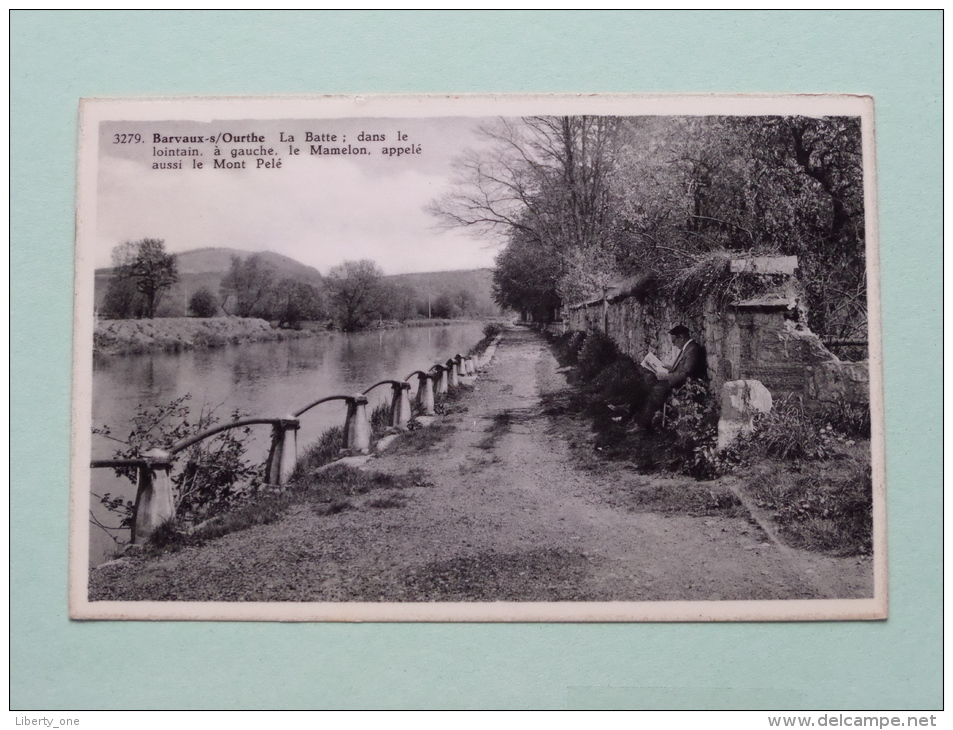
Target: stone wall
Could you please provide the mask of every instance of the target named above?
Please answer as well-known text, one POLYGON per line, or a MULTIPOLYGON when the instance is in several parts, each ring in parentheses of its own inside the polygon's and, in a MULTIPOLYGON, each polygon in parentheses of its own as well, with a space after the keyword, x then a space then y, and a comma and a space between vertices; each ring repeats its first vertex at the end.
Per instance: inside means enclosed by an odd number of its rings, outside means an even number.
POLYGON ((675 354, 667 332, 677 324, 684 324, 691 330, 692 336, 706 348, 712 389, 718 394, 726 381, 757 380, 764 384, 775 399, 793 396, 800 398, 807 407, 824 407, 836 402, 869 403, 868 362, 841 362, 806 325, 804 313, 799 304, 799 293, 793 273, 792 257, 778 257, 778 266, 772 266, 772 259, 761 257, 754 268, 749 261, 731 262, 732 271, 749 275, 771 275, 778 282, 771 292, 756 299, 738 301, 720 309, 710 300, 692 314, 656 297, 627 293, 629 287, 622 285, 604 300, 596 299, 569 307, 566 319, 569 331, 604 331, 623 352, 639 362, 651 349, 664 361, 671 361, 675 354))

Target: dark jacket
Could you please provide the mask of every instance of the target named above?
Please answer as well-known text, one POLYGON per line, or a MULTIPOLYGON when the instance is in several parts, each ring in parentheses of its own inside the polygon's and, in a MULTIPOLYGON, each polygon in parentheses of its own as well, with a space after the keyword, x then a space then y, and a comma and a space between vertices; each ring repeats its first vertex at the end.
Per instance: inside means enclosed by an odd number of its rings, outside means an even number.
POLYGON ((705 348, 691 339, 684 347, 670 370, 668 384, 670 388, 677 388, 690 378, 696 378, 702 380, 707 380, 707 361, 705 348))

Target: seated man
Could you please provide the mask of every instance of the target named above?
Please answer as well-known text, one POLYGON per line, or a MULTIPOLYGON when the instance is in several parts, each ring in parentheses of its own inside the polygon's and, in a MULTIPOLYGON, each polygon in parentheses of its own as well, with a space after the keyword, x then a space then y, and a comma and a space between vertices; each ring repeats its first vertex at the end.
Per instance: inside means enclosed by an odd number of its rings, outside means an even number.
MULTIPOLYGON (((635 429, 647 431, 651 429, 654 414, 663 406, 669 394, 691 378, 703 380, 707 379, 707 366, 705 349, 691 338, 689 329, 683 325, 678 325, 669 331, 673 345, 678 349, 678 355, 666 374, 654 375, 655 381, 651 384, 647 395, 631 406, 630 417, 634 419, 636 424, 635 429)), ((616 407, 610 406, 611 410, 618 411, 616 407)))

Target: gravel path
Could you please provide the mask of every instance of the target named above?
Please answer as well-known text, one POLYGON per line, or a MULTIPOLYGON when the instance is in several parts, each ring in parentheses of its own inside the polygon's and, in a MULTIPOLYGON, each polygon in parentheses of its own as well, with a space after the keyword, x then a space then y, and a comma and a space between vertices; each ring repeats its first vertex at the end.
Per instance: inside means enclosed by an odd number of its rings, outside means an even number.
POLYGON ((870 597, 873 591, 869 559, 827 557, 781 547, 746 514, 700 516, 652 513, 632 497, 644 489, 699 489, 691 479, 640 475, 627 465, 610 463, 595 469, 576 456, 589 437, 586 426, 567 417, 546 415, 541 398, 568 387, 543 339, 524 329, 507 331, 493 361, 461 402, 465 410, 446 417, 436 427, 443 436, 430 450, 414 451, 411 439, 369 462, 366 468, 398 474, 421 468, 430 484, 389 493, 371 492, 352 501, 356 508, 328 515, 300 505, 277 523, 235 533, 209 543, 155 559, 122 561, 91 572, 92 599, 226 601, 694 601, 870 597))

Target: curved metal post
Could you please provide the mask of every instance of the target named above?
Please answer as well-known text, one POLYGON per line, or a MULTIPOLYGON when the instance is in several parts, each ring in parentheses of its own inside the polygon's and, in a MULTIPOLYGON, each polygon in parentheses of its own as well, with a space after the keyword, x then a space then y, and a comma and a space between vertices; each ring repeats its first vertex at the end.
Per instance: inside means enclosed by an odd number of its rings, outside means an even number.
POLYGON ((276 421, 272 425, 272 440, 268 459, 266 463, 265 480, 267 484, 280 485, 286 484, 294 469, 296 459, 295 438, 295 433, 300 427, 300 422, 290 415, 276 421))
POLYGON ((370 427, 367 410, 368 398, 361 393, 347 398, 348 407, 344 430, 344 439, 343 448, 368 453, 370 448, 370 427))
POLYGON ((411 386, 406 382, 394 381, 392 387, 391 426, 400 429, 405 429, 411 417, 411 407, 409 394, 411 386))
POLYGON ((153 449, 143 454, 145 461, 137 468, 137 491, 131 535, 131 543, 138 543, 146 539, 160 526, 174 517, 175 507, 170 472, 172 463, 171 456, 168 452, 157 449, 153 449))
POLYGON ((421 372, 417 374, 418 380, 418 384, 416 398, 418 405, 422 408, 424 415, 435 415, 435 408, 433 379, 439 377, 439 375, 432 375, 421 372))

